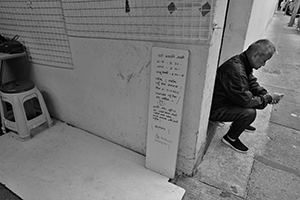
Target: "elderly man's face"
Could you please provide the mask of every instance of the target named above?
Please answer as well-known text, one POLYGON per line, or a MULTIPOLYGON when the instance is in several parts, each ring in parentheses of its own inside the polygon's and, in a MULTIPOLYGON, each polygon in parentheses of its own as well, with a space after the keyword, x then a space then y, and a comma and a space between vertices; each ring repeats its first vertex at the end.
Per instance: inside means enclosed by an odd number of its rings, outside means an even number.
POLYGON ((257 70, 266 64, 266 63, 272 56, 272 54, 262 56, 257 54, 254 54, 252 57, 251 62, 251 66, 255 69, 257 70))

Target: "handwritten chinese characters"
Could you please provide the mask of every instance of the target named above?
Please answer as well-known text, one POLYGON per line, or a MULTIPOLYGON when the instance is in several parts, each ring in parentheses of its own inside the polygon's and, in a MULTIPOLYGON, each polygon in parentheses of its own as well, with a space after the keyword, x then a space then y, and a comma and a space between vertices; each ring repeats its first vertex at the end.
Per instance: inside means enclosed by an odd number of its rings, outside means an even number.
POLYGON ((179 123, 178 115, 177 111, 174 107, 174 104, 178 104, 180 99, 182 98, 181 93, 183 89, 182 84, 185 80, 185 71, 182 66, 183 64, 182 60, 186 58, 186 55, 181 54, 177 55, 173 53, 158 53, 155 65, 156 65, 154 76, 155 86, 154 90, 155 94, 155 98, 156 102, 154 103, 152 108, 153 110, 153 120, 161 122, 162 120, 175 123, 179 123))
POLYGON ((163 48, 153 47, 152 52, 151 68, 150 87, 149 102, 148 125, 147 141, 146 160, 146 167, 150 168, 162 174, 170 177, 174 175, 177 157, 179 139, 181 123, 185 86, 189 52, 185 50, 180 50, 163 48))

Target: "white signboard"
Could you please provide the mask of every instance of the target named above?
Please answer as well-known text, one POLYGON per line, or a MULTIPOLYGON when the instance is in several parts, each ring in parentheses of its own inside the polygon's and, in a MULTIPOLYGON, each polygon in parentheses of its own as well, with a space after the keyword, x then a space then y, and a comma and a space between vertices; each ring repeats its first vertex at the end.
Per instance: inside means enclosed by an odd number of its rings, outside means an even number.
POLYGON ((151 68, 150 91, 149 99, 148 122, 146 157, 146 167, 161 174, 170 178, 173 178, 175 174, 178 149, 180 133, 183 105, 189 52, 186 50, 179 50, 155 47, 152 50, 151 68))

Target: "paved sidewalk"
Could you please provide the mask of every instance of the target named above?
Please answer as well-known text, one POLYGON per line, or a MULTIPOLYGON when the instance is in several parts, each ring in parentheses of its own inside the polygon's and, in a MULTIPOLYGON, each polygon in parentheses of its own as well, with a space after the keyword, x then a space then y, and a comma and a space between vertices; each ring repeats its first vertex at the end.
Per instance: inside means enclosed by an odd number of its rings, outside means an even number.
POLYGON ((277 12, 274 16, 271 23, 267 29, 264 37, 269 39, 275 43, 278 53, 261 69, 254 72, 260 83, 271 92, 284 92, 285 96, 279 104, 270 106, 259 112, 254 124, 257 128, 256 133, 243 133, 241 139, 250 147, 250 151, 247 155, 238 153, 221 143, 221 138, 228 130, 229 124, 219 127, 198 169, 197 174, 193 177, 178 177, 176 184, 182 187, 186 190, 183 200, 218 200, 222 199, 241 200, 300 200, 300 86, 300 36, 295 26, 293 27, 286 27, 291 17, 282 14, 284 12, 277 12))

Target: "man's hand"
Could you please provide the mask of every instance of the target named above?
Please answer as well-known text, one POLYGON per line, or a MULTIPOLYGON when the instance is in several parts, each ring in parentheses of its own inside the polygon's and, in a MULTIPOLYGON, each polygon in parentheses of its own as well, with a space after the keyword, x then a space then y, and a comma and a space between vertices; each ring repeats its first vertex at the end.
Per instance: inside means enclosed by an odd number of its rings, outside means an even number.
POLYGON ((283 98, 284 94, 283 93, 279 93, 275 92, 276 93, 272 94, 272 100, 271 104, 276 104, 283 98))

